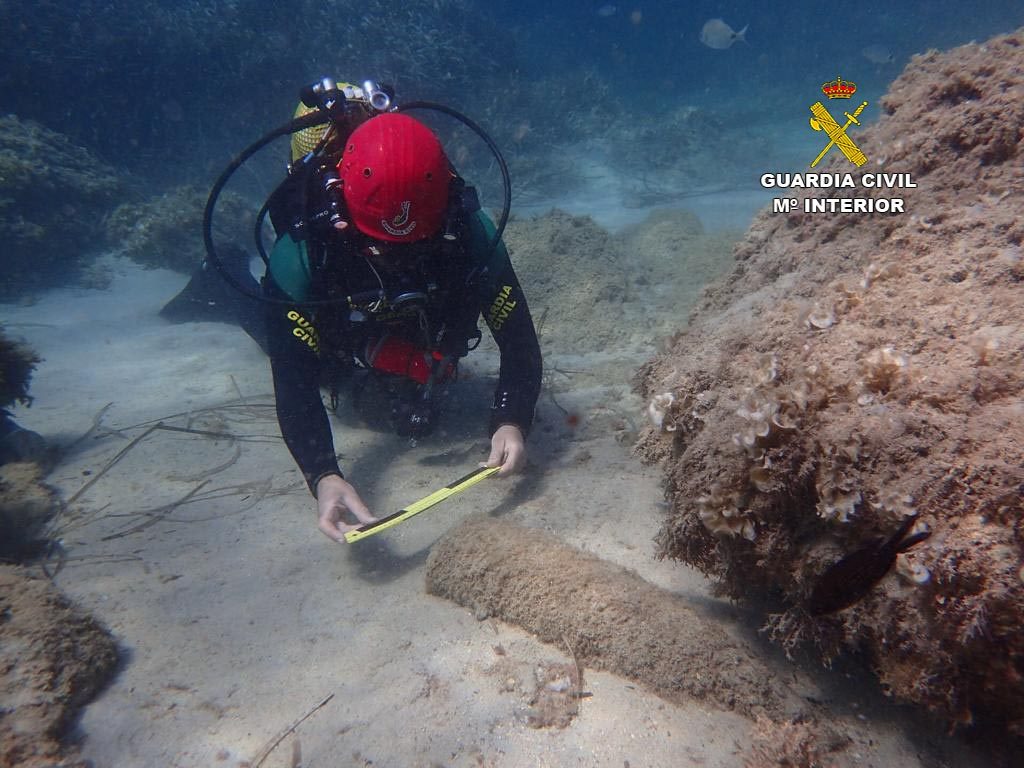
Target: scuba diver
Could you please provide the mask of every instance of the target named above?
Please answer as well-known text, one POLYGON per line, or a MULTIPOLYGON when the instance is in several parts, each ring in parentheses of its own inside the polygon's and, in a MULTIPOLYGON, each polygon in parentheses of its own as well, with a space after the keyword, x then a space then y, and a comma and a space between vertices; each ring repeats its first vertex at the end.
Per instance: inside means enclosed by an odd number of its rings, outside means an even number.
MULTIPOLYGON (((213 190, 204 225, 208 255, 205 273, 213 266, 221 278, 243 295, 229 299, 227 309, 270 356, 279 428, 317 503, 319 531, 341 543, 345 533, 377 520, 340 469, 321 388, 328 389, 335 410, 342 385, 358 400, 369 397, 384 403, 393 430, 416 439, 434 430, 447 389, 457 378, 459 361, 481 341, 478 320, 482 315, 500 351, 500 370, 489 418, 490 452, 486 466, 500 466, 499 476, 511 475, 525 466, 525 444, 541 385, 542 361, 537 336, 527 303, 501 238, 509 207, 508 174, 493 143, 473 123, 446 107, 419 102, 395 109, 391 92, 369 81, 360 88, 326 79, 306 90, 289 130, 292 135, 292 159, 287 177, 270 196, 259 218, 268 212, 276 237, 257 296, 244 249, 213 249, 209 221, 217 195, 233 169, 227 170, 213 190), (481 209, 474 191, 454 170, 439 139, 425 124, 404 113, 416 105, 453 114, 486 139, 504 173, 506 204, 498 227, 481 209)), ((202 292, 187 289, 164 310, 193 303, 202 292)), ((210 274, 192 278, 209 283, 210 274)))

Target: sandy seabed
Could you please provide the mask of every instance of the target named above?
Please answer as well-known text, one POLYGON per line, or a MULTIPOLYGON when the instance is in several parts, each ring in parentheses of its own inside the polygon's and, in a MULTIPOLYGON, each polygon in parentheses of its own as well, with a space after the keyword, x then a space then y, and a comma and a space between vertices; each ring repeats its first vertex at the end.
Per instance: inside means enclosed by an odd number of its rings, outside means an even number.
MULTIPOLYGON (((185 283, 181 276, 113 261, 110 289, 53 291, 31 306, 5 306, 2 313, 9 331, 27 338, 44 359, 33 380, 34 405, 15 414, 22 423, 66 447, 49 480, 68 505, 56 528, 66 554, 56 585, 113 631, 122 651, 122 670, 101 696, 84 710, 74 736, 82 756, 98 766, 604 766, 757 765, 758 727, 751 718, 707 699, 663 699, 633 680, 577 666, 571 641, 546 644, 519 628, 426 593, 423 571, 433 543, 474 512, 546 532, 572 547, 631 570, 653 585, 674 594, 764 664, 805 700, 829 702, 852 764, 880 766, 977 765, 965 748, 881 697, 860 671, 826 673, 786 661, 756 635, 757 621, 712 595, 708 583, 693 570, 654 559, 653 539, 664 515, 660 474, 630 455, 644 406, 630 391, 630 376, 649 349, 551 353, 526 474, 510 481, 487 481, 375 539, 349 546, 331 545, 315 528, 313 503, 277 433, 267 361, 241 330, 217 323, 166 325, 155 311, 185 283), (550 713, 548 692, 561 686, 560 669, 584 692, 573 711, 550 713)), ((458 399, 441 434, 418 445, 369 429, 347 411, 336 422, 343 465, 375 512, 391 512, 458 477, 486 458, 485 418, 497 362, 492 349, 470 356, 458 399)))

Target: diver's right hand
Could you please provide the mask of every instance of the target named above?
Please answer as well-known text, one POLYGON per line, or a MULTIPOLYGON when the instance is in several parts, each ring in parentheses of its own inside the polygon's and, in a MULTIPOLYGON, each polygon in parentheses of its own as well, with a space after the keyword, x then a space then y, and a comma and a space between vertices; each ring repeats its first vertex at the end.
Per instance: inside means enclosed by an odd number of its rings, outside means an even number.
POLYGON ((378 519, 372 515, 354 487, 338 475, 326 475, 317 482, 318 528, 327 537, 339 543, 345 542, 344 534, 370 522, 374 522, 378 519), (344 518, 346 511, 359 522, 353 524, 346 522, 344 518))

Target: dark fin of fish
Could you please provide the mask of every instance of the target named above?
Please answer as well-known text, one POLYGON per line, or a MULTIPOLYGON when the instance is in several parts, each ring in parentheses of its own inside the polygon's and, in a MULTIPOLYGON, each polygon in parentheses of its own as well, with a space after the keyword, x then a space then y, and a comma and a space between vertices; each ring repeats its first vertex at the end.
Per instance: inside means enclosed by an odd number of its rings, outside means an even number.
POLYGON ((870 591, 889 571, 895 563, 897 554, 931 535, 926 530, 907 537, 917 520, 915 515, 907 518, 893 535, 885 539, 878 539, 842 558, 826 570, 817 580, 805 604, 809 613, 814 616, 822 616, 842 610, 863 599, 870 591))
MULTIPOLYGON (((916 541, 906 544, 908 534, 913 528, 917 521, 917 514, 905 518, 903 522, 894 534, 884 540, 881 546, 881 556, 890 561, 889 568, 894 563, 897 554, 917 542, 916 541)), ((921 534, 915 534, 913 538, 921 534)))
POLYGON ((915 545, 925 540, 930 537, 931 531, 927 529, 916 532, 912 535, 908 536, 899 542, 898 552, 905 552, 915 545))
POLYGON ((260 295, 260 286, 249 270, 249 253, 237 246, 228 245, 218 249, 222 266, 249 295, 244 295, 227 283, 216 268, 205 262, 194 274, 184 289, 161 309, 159 314, 170 322, 222 322, 238 325, 255 340, 263 350, 267 351, 265 320, 261 302, 256 297, 260 295))

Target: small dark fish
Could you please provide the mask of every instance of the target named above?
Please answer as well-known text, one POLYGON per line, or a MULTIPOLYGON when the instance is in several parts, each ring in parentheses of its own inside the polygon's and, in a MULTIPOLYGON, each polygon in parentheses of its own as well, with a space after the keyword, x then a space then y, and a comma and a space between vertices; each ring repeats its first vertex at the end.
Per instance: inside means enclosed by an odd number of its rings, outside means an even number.
POLYGON ((930 536, 930 531, 924 530, 908 536, 917 519, 915 515, 907 518, 893 535, 887 539, 878 539, 844 557, 828 568, 818 579, 805 605, 811 615, 818 616, 830 614, 848 607, 862 599, 889 571, 895 563, 897 555, 930 536))

